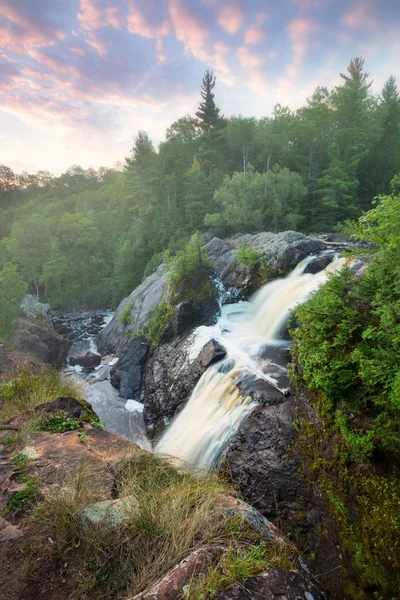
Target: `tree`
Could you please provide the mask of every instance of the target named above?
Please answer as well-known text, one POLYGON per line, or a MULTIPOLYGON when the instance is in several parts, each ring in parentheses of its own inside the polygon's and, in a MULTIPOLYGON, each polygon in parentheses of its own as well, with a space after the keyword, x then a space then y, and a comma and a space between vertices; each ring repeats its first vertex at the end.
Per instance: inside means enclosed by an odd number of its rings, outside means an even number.
POLYGON ((226 125, 226 120, 220 114, 220 110, 215 103, 213 90, 216 82, 216 78, 212 72, 207 70, 203 78, 201 89, 201 93, 202 101, 196 114, 198 118, 198 126, 201 132, 198 157, 203 170, 209 175, 217 168, 221 168, 224 159, 225 149, 225 140, 222 134, 222 131, 226 125))
POLYGON ((139 131, 134 140, 134 146, 132 150, 131 157, 126 159, 126 166, 125 168, 128 182, 133 186, 133 191, 134 197, 138 196, 140 200, 139 206, 146 211, 152 197, 157 178, 156 169, 157 156, 152 143, 145 131, 139 131))
POLYGON ((245 179, 247 167, 250 157, 250 153, 254 147, 254 142, 256 127, 256 120, 253 118, 245 118, 240 116, 238 117, 231 117, 228 122, 226 134, 228 147, 232 155, 232 160, 234 171, 241 167, 243 174, 245 179))
POLYGON ((0 271, 0 301, 1 309, 0 332, 0 337, 4 339, 8 337, 13 328, 13 322, 18 316, 20 312, 19 307, 19 303, 27 291, 27 285, 17 270, 17 267, 11 263, 7 263, 0 271))

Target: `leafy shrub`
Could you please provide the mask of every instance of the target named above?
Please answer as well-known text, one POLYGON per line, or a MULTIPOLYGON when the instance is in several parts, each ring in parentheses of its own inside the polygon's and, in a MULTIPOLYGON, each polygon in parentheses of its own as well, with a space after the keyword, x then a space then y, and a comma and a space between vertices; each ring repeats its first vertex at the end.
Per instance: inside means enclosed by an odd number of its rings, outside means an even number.
POLYGON ((212 268, 206 252, 203 248, 199 233, 195 233, 184 249, 177 252, 174 256, 167 259, 167 263, 171 269, 169 275, 169 291, 171 304, 175 305, 185 300, 191 299, 195 306, 211 296, 213 292, 213 287, 211 277, 212 268))
POLYGON ((149 344, 156 346, 160 345, 162 333, 167 324, 175 315, 175 307, 165 301, 161 301, 153 310, 151 316, 147 322, 145 336, 149 344))
POLYGON ((268 263, 268 259, 260 247, 251 247, 244 245, 237 250, 236 257, 236 262, 240 265, 245 265, 250 269, 252 276, 256 280, 257 286, 267 282, 271 275, 271 269, 268 263))
POLYGON ((9 514, 15 515, 15 514, 32 509, 38 500, 39 495, 38 480, 34 477, 25 476, 20 478, 21 482, 25 483, 26 487, 13 495, 1 513, 1 516, 5 516, 9 514))
POLYGON ((119 323, 124 327, 131 325, 132 319, 131 313, 134 308, 135 304, 133 298, 122 310, 120 315, 118 319, 119 323))

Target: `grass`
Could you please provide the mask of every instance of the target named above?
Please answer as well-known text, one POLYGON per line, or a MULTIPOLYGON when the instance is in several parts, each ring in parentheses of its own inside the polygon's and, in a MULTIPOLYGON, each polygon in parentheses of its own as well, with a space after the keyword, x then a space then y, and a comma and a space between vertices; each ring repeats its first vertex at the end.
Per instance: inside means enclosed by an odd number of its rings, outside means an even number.
POLYGON ((14 372, 9 376, 0 380, 0 402, 2 407, 0 411, 0 419, 10 418, 24 412, 33 410, 36 406, 62 396, 67 397, 73 397, 77 399, 81 399, 81 393, 78 385, 61 377, 60 373, 48 367, 38 367, 34 369, 22 366, 22 368, 16 368, 14 372))
MULTIPOLYGON (((45 490, 43 503, 35 510, 35 520, 42 531, 53 540, 52 550, 54 560, 68 563, 75 573, 73 585, 77 598, 118 598, 136 594, 165 574, 192 550, 212 544, 222 545, 226 550, 218 568, 228 565, 229 578, 219 580, 218 588, 256 572, 273 563, 265 558, 277 555, 276 544, 263 544, 245 521, 228 519, 221 511, 216 510, 215 497, 218 493, 232 493, 230 487, 214 475, 198 479, 186 472, 179 472, 166 461, 152 454, 141 452, 120 464, 114 471, 116 497, 132 496, 139 502, 139 509, 134 502, 125 522, 112 526, 108 523, 89 527, 82 522, 82 512, 86 506, 99 500, 101 495, 83 474, 75 480, 45 490)), ((205 581, 192 582, 190 588, 210 586, 211 571, 205 581)), ((187 596, 196 599, 202 596, 187 596)))

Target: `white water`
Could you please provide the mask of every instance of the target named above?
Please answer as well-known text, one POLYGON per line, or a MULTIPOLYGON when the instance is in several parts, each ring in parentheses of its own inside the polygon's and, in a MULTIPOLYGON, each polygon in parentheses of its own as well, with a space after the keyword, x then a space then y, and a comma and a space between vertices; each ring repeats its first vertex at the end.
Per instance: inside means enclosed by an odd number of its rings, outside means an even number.
POLYGON ((208 470, 213 466, 247 414, 251 411, 255 404, 247 392, 256 381, 264 381, 271 396, 280 396, 279 392, 267 385, 269 381, 280 387, 287 385, 285 361, 279 353, 289 343, 280 335, 292 308, 301 303, 327 279, 328 273, 338 271, 346 260, 337 257, 325 270, 314 275, 302 273, 306 266, 314 257, 308 257, 285 278, 272 281, 255 294, 250 302, 243 302, 233 305, 223 306, 221 317, 214 327, 201 327, 196 330, 192 349, 194 358, 209 339, 217 339, 225 348, 228 354, 224 360, 208 368, 199 381, 185 407, 174 420, 157 445, 156 451, 189 463, 202 470, 208 470))

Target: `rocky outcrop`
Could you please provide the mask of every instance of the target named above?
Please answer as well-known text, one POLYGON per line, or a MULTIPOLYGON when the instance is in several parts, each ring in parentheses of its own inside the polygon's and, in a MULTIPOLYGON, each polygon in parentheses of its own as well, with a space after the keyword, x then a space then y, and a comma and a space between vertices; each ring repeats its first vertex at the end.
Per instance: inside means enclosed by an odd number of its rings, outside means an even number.
MULTIPOLYGON (((255 234, 239 234, 225 240, 214 237, 206 243, 204 247, 213 266, 214 272, 223 282, 227 290, 233 288, 248 292, 252 285, 251 274, 249 270, 238 264, 236 258, 238 249, 244 246, 260 249, 267 258, 271 269, 275 271, 291 269, 307 256, 326 249, 326 245, 321 241, 311 239, 303 234, 292 231, 278 233, 266 232, 255 234)), ((143 330, 154 308, 162 299, 168 301, 167 285, 168 281, 168 271, 166 265, 160 265, 155 273, 149 276, 126 298, 120 303, 112 320, 100 333, 97 341, 99 350, 102 354, 110 352, 122 356, 130 344, 128 332, 143 330)), ((189 327, 204 324, 211 324, 218 311, 215 295, 212 300, 199 308, 194 308, 189 301, 180 305, 176 316, 174 335, 180 334, 189 327)), ((210 237, 205 236, 204 242, 210 237)))
POLYGON ((149 431, 165 426, 171 420, 175 413, 189 397, 194 387, 201 376, 211 364, 225 357, 225 350, 214 340, 210 340, 197 355, 193 356, 192 334, 184 336, 180 336, 152 351, 144 370, 142 400, 145 406, 144 413, 145 422, 149 431))
POLYGON ((81 366, 88 369, 97 367, 101 362, 101 356, 95 353, 91 352, 86 352, 85 354, 75 357, 69 357, 69 364, 72 366, 81 366))
POLYGON ((167 300, 166 296, 167 280, 167 269, 164 265, 160 265, 155 273, 146 278, 130 295, 121 302, 117 309, 113 318, 110 322, 99 334, 97 340, 98 348, 101 354, 110 353, 116 353, 120 357, 129 345, 130 339, 127 335, 127 331, 143 330, 148 319, 151 313, 156 306, 163 298, 167 300), (128 314, 125 323, 129 322, 129 327, 124 323, 124 319, 120 318, 124 314, 128 314))
POLYGON ((46 303, 40 303, 37 297, 29 294, 22 299, 20 303, 20 307, 22 311, 29 319, 38 321, 46 324, 50 327, 52 327, 52 314, 50 304, 46 303))
POLYGON ((277 511, 281 514, 286 513, 298 505, 301 486, 298 474, 298 468, 299 464, 297 458, 287 450, 287 446, 292 442, 295 434, 294 421, 294 410, 291 398, 281 403, 256 407, 241 425, 237 434, 230 446, 227 455, 225 468, 232 479, 239 487, 245 498, 263 512, 269 515, 276 515, 277 511))
POLYGON ((333 260, 335 256, 335 253, 327 253, 320 256, 318 256, 313 260, 309 262, 304 270, 304 273, 316 274, 326 268, 333 260))
POLYGON ((221 593, 216 596, 215 600, 326 600, 326 597, 310 579, 299 573, 292 571, 288 572, 281 569, 273 569, 260 576, 249 578, 244 581, 243 585, 233 584, 221 593))
POLYGON ((18 327, 13 333, 11 338, 16 350, 25 354, 30 354, 37 358, 40 362, 58 366, 62 364, 66 358, 72 343, 59 335, 53 330, 48 327, 34 322, 27 318, 19 318, 18 327))
POLYGON ((36 357, 31 354, 27 354, 16 350, 11 343, 0 339, 0 374, 4 374, 12 372, 23 365, 31 368, 40 365, 41 361, 36 357))

